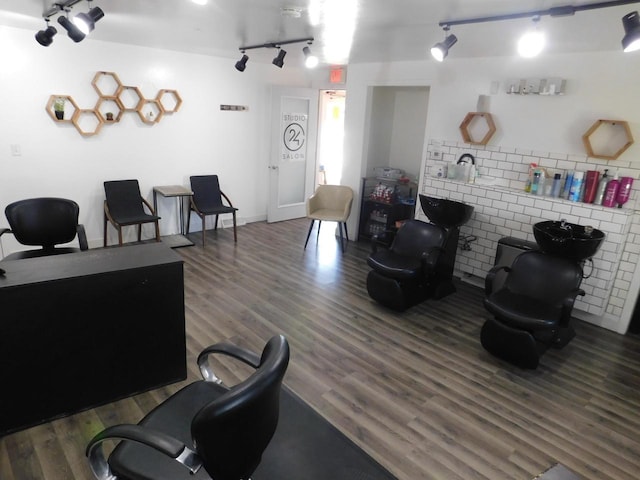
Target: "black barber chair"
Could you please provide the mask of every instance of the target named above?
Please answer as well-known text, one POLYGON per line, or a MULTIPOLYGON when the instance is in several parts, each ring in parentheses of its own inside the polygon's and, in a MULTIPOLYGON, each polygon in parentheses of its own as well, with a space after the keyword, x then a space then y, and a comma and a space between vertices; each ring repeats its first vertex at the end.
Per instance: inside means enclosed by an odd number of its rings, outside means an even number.
POLYGON ((577 296, 586 294, 580 287, 583 275, 580 263, 566 258, 551 255, 538 251, 528 251, 517 256, 511 266, 497 266, 491 269, 485 280, 485 292, 484 307, 495 316, 485 322, 481 331, 481 342, 483 347, 493 355, 523 368, 536 369, 541 356, 548 347, 562 348, 576 335, 570 323, 572 310, 577 296), (507 275, 503 285, 496 291, 492 290, 498 271, 506 271, 507 275))
POLYGON ((70 199, 46 197, 27 199, 14 202, 6 206, 5 213, 11 229, 0 228, 0 237, 6 233, 12 233, 17 241, 23 245, 43 247, 38 249, 17 252, 7 256, 4 260, 12 260, 70 253, 88 249, 87 241, 84 226, 78 223, 79 213, 79 205, 70 199), (73 247, 57 247, 57 245, 71 242, 77 237, 80 249, 73 247))
POLYGON ((138 425, 119 425, 107 428, 91 440, 86 451, 94 476, 100 480, 234 480, 249 479, 260 462, 264 451, 274 435, 279 418, 281 384, 289 361, 289 345, 283 336, 275 336, 268 341, 261 355, 227 344, 216 344, 205 349, 198 357, 198 364, 204 380, 195 382, 183 388, 149 413, 138 425), (244 381, 230 388, 223 385, 208 365, 209 354, 224 354, 256 368, 255 372, 244 381), (102 444, 106 440, 121 441, 105 461, 102 444))
POLYGON ((394 310, 402 311, 429 298, 433 293, 441 264, 440 259, 444 252, 443 248, 448 235, 442 227, 417 220, 407 220, 399 229, 388 249, 378 249, 378 243, 375 235, 372 241, 372 251, 367 261, 372 268, 367 278, 367 289, 370 296, 380 303, 394 310))

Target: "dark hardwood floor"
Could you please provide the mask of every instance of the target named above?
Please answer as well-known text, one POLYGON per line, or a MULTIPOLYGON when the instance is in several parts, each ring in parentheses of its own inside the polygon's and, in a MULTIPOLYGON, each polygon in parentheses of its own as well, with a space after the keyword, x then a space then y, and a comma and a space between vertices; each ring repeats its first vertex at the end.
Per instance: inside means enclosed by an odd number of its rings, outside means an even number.
MULTIPOLYGON (((463 283, 458 285, 458 292, 438 301, 428 301, 399 315, 372 302, 365 291, 367 244, 350 243, 344 256, 339 250, 330 225, 325 225, 318 246, 313 235, 305 252, 303 248, 308 222, 304 219, 273 224, 253 223, 239 228, 237 245, 230 230, 209 231, 205 249, 200 246, 200 234, 192 234, 197 246, 175 250, 184 259, 189 381, 198 378, 195 357, 205 345, 225 340, 258 350, 272 334, 285 333, 293 351, 285 383, 400 479, 491 479, 530 479, 559 461, 585 479, 640 479, 640 338, 623 336, 576 321, 577 336, 564 350, 548 350, 536 372, 521 370, 490 357, 479 344, 479 330, 487 315, 482 305, 482 290, 463 283)), ((87 441, 104 426, 135 421, 183 384, 174 384, 0 438, 0 480, 63 480, 92 478, 84 454, 87 441)), ((231 381, 247 371, 227 361, 220 368, 231 381)), ((34 381, 46 371, 46 352, 43 352, 43 372, 34 372, 34 381)))

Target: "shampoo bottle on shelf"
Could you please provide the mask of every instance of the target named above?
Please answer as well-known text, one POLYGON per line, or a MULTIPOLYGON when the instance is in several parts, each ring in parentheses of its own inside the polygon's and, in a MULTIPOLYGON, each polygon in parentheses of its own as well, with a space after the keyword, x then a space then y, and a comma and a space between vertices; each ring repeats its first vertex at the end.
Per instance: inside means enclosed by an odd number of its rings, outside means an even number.
POLYGON ((616 203, 618 204, 618 208, 622 208, 622 207, 629 199, 632 185, 634 179, 631 177, 621 177, 620 182, 619 189, 616 196, 616 203))
POLYGON ((599 180, 599 172, 596 170, 587 171, 584 184, 584 196, 583 201, 586 203, 594 203, 597 191, 599 180))
POLYGON ((594 201, 593 203, 597 205, 602 205, 607 185, 609 180, 608 173, 608 169, 605 169, 602 177, 599 182, 594 201))
POLYGON ((525 184, 525 188, 524 189, 526 193, 531 193, 531 188, 533 180, 534 175, 534 171, 538 164, 534 163, 530 163, 529 168, 529 170, 527 180, 525 184))
POLYGON ((563 189, 561 193, 561 198, 566 199, 570 198, 569 197, 570 189, 573 182, 573 178, 574 172, 572 171, 567 171, 566 173, 566 177, 563 189))
POLYGON ((555 173, 554 176, 551 192, 551 196, 557 199, 560 195, 562 183, 562 177, 561 173, 555 173))
POLYGON ((602 205, 606 207, 614 207, 615 205, 620 183, 618 179, 618 173, 616 172, 613 179, 609 181, 606 188, 604 197, 602 205))
POLYGON ((533 195, 539 195, 538 191, 540 182, 540 173, 539 171, 535 171, 533 175, 533 179, 530 188, 530 193, 533 195))
POLYGON ((573 176, 573 180, 570 188, 569 195, 569 200, 575 202, 580 202, 581 196, 583 190, 583 186, 584 172, 580 171, 576 171, 573 176))

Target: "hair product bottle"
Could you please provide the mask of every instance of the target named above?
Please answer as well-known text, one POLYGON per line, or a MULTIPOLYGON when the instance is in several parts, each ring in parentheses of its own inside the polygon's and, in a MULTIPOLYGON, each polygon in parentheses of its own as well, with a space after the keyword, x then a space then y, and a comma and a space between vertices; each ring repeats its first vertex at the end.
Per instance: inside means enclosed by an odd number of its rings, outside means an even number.
POLYGON ((535 163, 531 163, 530 162, 528 175, 524 190, 528 193, 531 193, 531 187, 533 180, 534 174, 534 170, 537 166, 537 164, 535 163))
POLYGON ((618 204, 618 208, 622 208, 622 207, 629 199, 632 185, 634 179, 631 177, 620 177, 620 184, 618 192, 616 197, 616 201, 618 204))
POLYGON ((530 188, 530 193, 533 195, 539 195, 538 189, 539 189, 540 180, 540 176, 541 176, 539 171, 535 171, 533 175, 533 179, 530 188))
POLYGON ((595 199, 596 193, 598 187, 599 173, 596 169, 591 171, 587 171, 586 175, 584 191, 584 197, 583 201, 586 203, 593 203, 595 199))
POLYGON ((552 186, 551 195, 552 197, 557 198, 561 195, 560 194, 562 183, 562 177, 561 173, 556 173, 555 172, 552 186))
POLYGON ((564 186, 562 191, 561 196, 564 200, 569 198, 570 189, 573 182, 573 178, 574 172, 572 171, 567 171, 564 186))
POLYGON ((569 200, 575 202, 579 202, 581 196, 584 176, 584 172, 580 171, 575 171, 573 177, 573 182, 572 182, 569 194, 569 200))
POLYGON ((602 205, 607 185, 609 180, 608 173, 608 169, 605 169, 602 177, 598 184, 598 186, 595 197, 593 204, 602 205))
POLYGON ((613 179, 608 182, 605 192, 605 194, 602 205, 608 207, 614 207, 616 200, 620 184, 617 171, 613 179))

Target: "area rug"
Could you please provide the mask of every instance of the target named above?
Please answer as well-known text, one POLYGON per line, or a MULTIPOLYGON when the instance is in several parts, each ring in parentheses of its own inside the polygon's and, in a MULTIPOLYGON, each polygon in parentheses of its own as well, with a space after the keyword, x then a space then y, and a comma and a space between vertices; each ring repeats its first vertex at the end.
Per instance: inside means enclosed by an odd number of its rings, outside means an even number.
POLYGON ((534 480, 581 480, 581 478, 566 467, 560 464, 556 464, 549 469, 534 478, 534 480))
POLYGON ((287 388, 283 388, 281 397, 280 418, 276 433, 264 454, 260 465, 252 476, 252 480, 396 480, 396 478, 302 400, 287 388))

